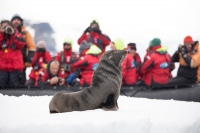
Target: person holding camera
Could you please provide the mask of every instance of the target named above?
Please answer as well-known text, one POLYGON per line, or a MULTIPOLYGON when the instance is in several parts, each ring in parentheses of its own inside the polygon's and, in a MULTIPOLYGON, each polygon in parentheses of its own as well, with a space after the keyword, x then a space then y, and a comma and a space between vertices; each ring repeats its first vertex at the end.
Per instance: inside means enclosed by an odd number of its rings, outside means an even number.
POLYGON ((79 55, 72 51, 72 47, 73 43, 71 39, 70 38, 66 38, 63 43, 63 51, 62 51, 58 53, 57 54, 55 57, 55 58, 61 65, 60 64, 61 70, 62 72, 63 70, 65 74, 65 78, 69 78, 68 77, 71 73, 75 71, 75 68, 71 67, 71 64, 78 61, 79 59, 79 55))
POLYGON ((53 87, 59 86, 63 86, 65 83, 64 74, 61 70, 60 72, 60 63, 56 60, 52 60, 48 63, 47 68, 48 69, 40 69, 38 76, 37 76, 35 85, 42 86, 55 86, 53 87))
POLYGON ((99 23, 95 20, 93 20, 90 24, 90 26, 86 28, 81 36, 78 40, 78 45, 79 43, 80 47, 85 40, 86 42, 94 44, 99 47, 102 51, 102 53, 101 53, 102 55, 105 51, 107 45, 108 46, 110 43, 110 39, 107 35, 103 34, 101 30, 100 31, 99 23))
POLYGON ((26 81, 25 85, 29 86, 31 85, 35 85, 35 81, 37 76, 38 76, 38 73, 40 69, 45 69, 47 68, 47 64, 52 60, 52 58, 50 54, 47 50, 46 47, 46 42, 44 41, 40 41, 37 43, 36 52, 35 51, 34 55, 32 63, 32 69, 29 75, 29 80, 26 81))
POLYGON ((22 76, 22 72, 24 67, 23 64, 23 60, 21 50, 25 45, 25 42, 23 38, 21 33, 19 33, 17 29, 15 29, 13 25, 7 20, 3 20, 0 24, 0 66, 0 85, 9 85, 13 86, 20 85, 20 83, 22 76))
POLYGON ((174 86, 178 86, 195 84, 196 82, 200 82, 200 55, 199 42, 197 41, 193 41, 192 37, 190 36, 186 36, 184 39, 183 43, 184 43, 183 45, 179 45, 178 50, 173 54, 172 58, 172 62, 179 62, 179 66, 177 74, 178 75, 174 78, 169 79, 169 83, 167 84, 174 86))
POLYGON ((24 21, 20 15, 16 14, 14 14, 11 19, 11 22, 16 29, 22 34, 24 39, 26 43, 22 50, 21 50, 22 52, 24 65, 22 84, 24 84, 26 80, 26 69, 27 67, 31 67, 32 61, 36 47, 34 40, 29 31, 28 31, 24 25, 24 21))

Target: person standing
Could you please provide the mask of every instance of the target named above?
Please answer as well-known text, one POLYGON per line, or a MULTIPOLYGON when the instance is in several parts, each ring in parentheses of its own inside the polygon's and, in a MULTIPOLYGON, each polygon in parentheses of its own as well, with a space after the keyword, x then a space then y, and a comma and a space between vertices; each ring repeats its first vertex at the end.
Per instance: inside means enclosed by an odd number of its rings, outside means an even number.
POLYGON ((22 83, 20 84, 24 84, 26 81, 26 69, 27 67, 31 67, 32 61, 34 54, 34 52, 36 48, 34 40, 30 33, 26 28, 24 25, 23 20, 21 16, 17 14, 16 14, 12 16, 11 21, 12 25, 22 34, 24 39, 26 43, 22 50, 21 50, 22 52, 24 65, 23 76, 22 83))
POLYGON ((5 21, 1 21, 0 28, 0 85, 8 85, 15 86, 20 85, 20 81, 21 82, 23 68, 24 68, 22 55, 21 50, 25 45, 25 41, 22 36, 22 34, 18 32, 18 30, 7 20, 3 20, 5 21))

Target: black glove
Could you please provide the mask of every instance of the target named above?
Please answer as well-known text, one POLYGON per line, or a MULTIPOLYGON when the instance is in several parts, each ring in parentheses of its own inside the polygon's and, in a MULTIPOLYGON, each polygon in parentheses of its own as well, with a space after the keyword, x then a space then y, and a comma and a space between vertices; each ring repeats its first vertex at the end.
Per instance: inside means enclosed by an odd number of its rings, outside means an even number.
POLYGON ((178 52, 179 52, 183 55, 185 55, 187 52, 187 47, 184 45, 183 45, 178 48, 178 52))
POLYGON ((96 27, 92 29, 92 31, 97 33, 100 34, 101 34, 101 30, 97 27, 96 27))
POLYGON ((85 29, 84 33, 90 32, 91 31, 91 27, 89 27, 85 29))

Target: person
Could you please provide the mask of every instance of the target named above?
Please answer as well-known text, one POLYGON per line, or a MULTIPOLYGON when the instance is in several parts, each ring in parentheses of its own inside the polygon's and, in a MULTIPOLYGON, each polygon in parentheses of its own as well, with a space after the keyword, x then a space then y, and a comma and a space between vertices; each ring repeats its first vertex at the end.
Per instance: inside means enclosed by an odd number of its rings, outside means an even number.
POLYGON ((2 20, 0 24, 0 66, 0 85, 8 85, 15 86, 20 85, 22 75, 23 67, 24 69, 23 63, 21 49, 24 47, 25 43, 21 33, 19 33, 17 29, 15 29, 13 25, 7 20, 2 20))
POLYGON ((80 86, 89 86, 91 82, 93 73, 96 69, 97 68, 100 57, 100 55, 102 51, 97 46, 93 44, 94 45, 91 45, 89 50, 87 51, 85 56, 78 61, 72 64, 71 67, 79 68, 81 71, 81 77, 79 83, 80 86))
POLYGON ((161 86, 168 83, 170 72, 169 68, 170 64, 171 61, 170 56, 167 52, 167 47, 163 46, 161 46, 161 41, 159 38, 155 38, 150 41, 149 49, 151 52, 151 54, 149 53, 142 65, 140 71, 141 79, 140 81, 136 83, 136 85, 140 85, 153 86, 161 86))
POLYGON ((47 68, 48 69, 40 69, 39 73, 36 79, 36 85, 41 86, 55 86, 53 87, 64 86, 65 84, 64 74, 61 70, 60 72, 60 63, 56 60, 52 60, 48 63, 47 68))
POLYGON ((197 41, 193 41, 193 38, 190 36, 186 36, 183 41, 184 44, 178 46, 178 50, 176 51, 175 52, 172 57, 172 62, 179 62, 179 67, 177 72, 177 76, 174 78, 170 78, 168 84, 174 86, 191 85, 197 83, 195 82, 200 82, 200 55, 199 42, 197 41))
POLYGON ((141 59, 139 55, 136 51, 137 50, 136 48, 136 44, 134 43, 129 43, 127 49, 128 53, 123 62, 122 63, 122 84, 123 86, 127 86, 134 85, 139 78, 139 71, 142 61, 141 63, 141 59))
POLYGON ((26 28, 24 25, 24 22, 21 16, 17 14, 14 14, 11 19, 11 23, 13 24, 15 28, 17 28, 20 33, 23 34, 23 38, 25 39, 26 44, 22 50, 21 50, 23 55, 23 59, 24 65, 22 84, 24 84, 26 80, 26 69, 27 67, 31 67, 32 61, 34 54, 34 52, 36 48, 34 40, 30 33, 26 28))
POLYGON ((93 21, 91 22, 89 27, 86 28, 81 36, 78 40, 78 45, 79 43, 80 47, 85 40, 86 42, 94 44, 100 48, 102 52, 101 54, 103 54, 105 52, 106 46, 108 46, 110 43, 110 39, 107 35, 103 34, 101 30, 100 29, 99 23, 95 20, 91 20, 93 21))
POLYGON ((125 48, 124 47, 124 43, 122 39, 119 38, 115 40, 111 42, 110 41, 110 46, 111 50, 124 50, 125 48))
POLYGON ((71 73, 75 71, 75 68, 71 67, 70 65, 73 63, 78 61, 79 59, 79 55, 72 51, 72 47, 73 43, 71 39, 70 38, 66 38, 63 43, 63 51, 62 51, 58 53, 57 54, 55 57, 56 60, 60 62, 59 63, 62 65, 60 66, 62 71, 64 71, 65 75, 65 78, 67 78, 71 73))
POLYGON ((32 63, 32 69, 29 75, 29 80, 26 81, 25 85, 29 86, 31 85, 35 85, 36 82, 35 81, 39 71, 41 70, 39 69, 45 69, 47 68, 47 64, 52 60, 52 58, 49 52, 47 51, 46 46, 46 42, 44 41, 40 41, 37 43, 36 52, 35 51, 34 55, 32 63))

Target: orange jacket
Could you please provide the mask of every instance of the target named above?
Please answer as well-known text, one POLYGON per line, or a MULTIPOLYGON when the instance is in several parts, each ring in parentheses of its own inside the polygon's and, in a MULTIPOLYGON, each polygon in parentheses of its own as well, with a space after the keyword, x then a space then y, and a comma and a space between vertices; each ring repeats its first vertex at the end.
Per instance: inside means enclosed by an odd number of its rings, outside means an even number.
POLYGON ((29 31, 26 30, 25 26, 22 26, 21 31, 23 34, 24 32, 24 37, 27 47, 28 51, 35 51, 36 47, 34 40, 29 31))

